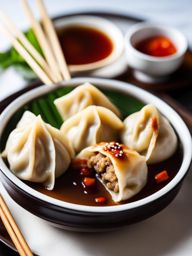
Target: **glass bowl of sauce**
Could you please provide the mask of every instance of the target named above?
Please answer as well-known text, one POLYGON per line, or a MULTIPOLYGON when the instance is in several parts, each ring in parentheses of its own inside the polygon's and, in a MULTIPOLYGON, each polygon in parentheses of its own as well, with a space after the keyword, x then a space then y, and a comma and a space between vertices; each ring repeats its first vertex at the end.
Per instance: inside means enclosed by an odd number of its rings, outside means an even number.
POLYGON ((63 51, 71 72, 77 72, 88 71, 100 68, 110 64, 117 60, 121 55, 123 51, 124 47, 124 41, 123 36, 120 30, 111 22, 102 18, 94 16, 86 16, 80 16, 70 17, 65 19, 57 20, 55 24, 57 29, 61 45, 63 51))
POLYGON ((125 44, 127 60, 128 65, 134 69, 135 75, 136 77, 144 82, 158 82, 163 80, 167 78, 171 74, 177 70, 181 64, 185 53, 187 49, 187 41, 183 34, 179 31, 173 28, 162 25, 156 25, 144 22, 134 25, 127 33, 125 39, 125 44))

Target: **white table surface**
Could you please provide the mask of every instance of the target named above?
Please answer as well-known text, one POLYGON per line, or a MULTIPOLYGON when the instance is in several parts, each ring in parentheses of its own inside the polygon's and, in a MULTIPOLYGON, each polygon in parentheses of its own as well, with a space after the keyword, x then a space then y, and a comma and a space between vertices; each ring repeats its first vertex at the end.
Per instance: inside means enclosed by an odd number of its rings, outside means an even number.
MULTIPOLYGON (((113 256, 117 255, 122 256, 126 255, 135 256, 188 256, 192 255, 192 179, 191 174, 187 178, 178 196, 170 206, 155 216, 147 220, 116 232, 99 234, 86 234, 67 232, 52 228, 36 217, 31 215, 31 224, 27 223, 27 230, 25 227, 25 219, 20 217, 26 214, 30 215, 23 209, 15 204, 9 197, 6 198, 17 221, 22 227, 24 234, 29 242, 30 246, 38 252, 40 250, 42 256, 58 256, 62 255, 81 256, 113 256), (45 238, 48 233, 52 239, 48 244, 45 238), (46 247, 46 252, 42 249, 46 247)), ((146 18, 177 27, 186 35, 192 47, 192 1, 188 0, 168 0, 163 0, 159 1, 149 0, 145 1, 139 0, 72 0, 68 1, 60 0, 47 0, 45 1, 51 16, 62 14, 69 11, 88 10, 116 11, 146 18)), ((25 86, 25 82, 11 69, 0 74, 0 100, 12 92, 25 86)), ((0 8, 7 12, 23 30, 28 26, 19 7, 19 0, 0 0, 0 8)), ((7 42, 0 36, 0 50, 7 46, 7 42)), ((35 0, 30 0, 31 4, 35 7, 35 0)))

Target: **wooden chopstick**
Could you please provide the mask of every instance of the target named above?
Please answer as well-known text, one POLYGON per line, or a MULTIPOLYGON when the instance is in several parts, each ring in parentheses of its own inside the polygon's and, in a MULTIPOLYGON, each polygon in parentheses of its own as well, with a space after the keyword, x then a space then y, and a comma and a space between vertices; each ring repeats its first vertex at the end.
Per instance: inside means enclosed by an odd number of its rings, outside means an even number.
POLYGON ((0 216, 5 227, 13 242, 18 252, 21 256, 26 255, 24 250, 18 240, 17 237, 14 232, 11 226, 10 225, 8 220, 4 212, 3 211, 1 205, 0 208, 0 216))
POLYGON ((13 46, 24 59, 42 81, 46 84, 52 84, 60 82, 64 79, 67 80, 71 79, 71 78, 61 47, 52 23, 48 16, 46 9, 42 0, 38 0, 37 3, 44 27, 45 27, 45 34, 40 24, 36 20, 28 3, 27 0, 22 0, 22 2, 26 15, 30 21, 35 34, 46 59, 44 59, 35 48, 28 40, 25 36, 14 24, 9 17, 0 12, 0 18, 3 24, 1 24, 0 29, 5 36, 10 40, 13 46), (48 38, 47 40, 46 35, 48 38))
POLYGON ((43 57, 41 55, 35 48, 28 40, 24 34, 20 31, 14 23, 8 16, 1 12, 0 13, 0 18, 1 20, 7 27, 14 35, 22 44, 34 59, 40 65, 47 75, 52 81, 53 82, 57 82, 55 81, 54 81, 54 77, 50 75, 52 74, 50 69, 43 57))
POLYGON ((33 14, 27 1, 28 0, 21 0, 23 7, 25 13, 27 18, 28 18, 31 23, 32 27, 40 45, 47 62, 49 65, 53 74, 54 75, 57 82, 58 82, 62 81, 62 77, 59 71, 58 65, 53 54, 51 50, 51 48, 42 29, 40 24, 39 23, 35 18, 33 14))
POLYGON ((45 72, 44 71, 37 63, 23 46, 13 35, 9 30, 4 28, 5 27, 0 26, 0 30, 10 41, 14 47, 18 52, 25 60, 28 64, 39 77, 45 84, 52 84, 52 82, 45 72))
POLYGON ((33 254, 30 249, 22 234, 14 220, 3 198, 1 194, 0 196, 0 214, 2 221, 4 224, 12 240, 18 251, 21 256, 33 256, 33 254))
POLYGON ((60 45, 55 29, 51 20, 49 17, 43 1, 41 0, 36 0, 37 5, 40 13, 42 23, 46 32, 46 34, 49 39, 50 44, 54 53, 56 59, 58 63, 60 71, 63 77, 63 79, 67 80, 71 79, 71 76, 69 72, 65 58, 60 45))

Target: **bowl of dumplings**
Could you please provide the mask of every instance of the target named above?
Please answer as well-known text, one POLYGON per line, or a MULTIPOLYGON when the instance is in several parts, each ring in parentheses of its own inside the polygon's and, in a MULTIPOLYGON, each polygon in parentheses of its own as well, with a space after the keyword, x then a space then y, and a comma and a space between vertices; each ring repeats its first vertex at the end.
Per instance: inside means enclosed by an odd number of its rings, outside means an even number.
POLYGON ((76 78, 56 86, 42 86, 25 93, 10 104, 0 116, 0 145, 1 149, 0 164, 0 175, 3 185, 11 197, 26 210, 58 227, 70 230, 92 232, 112 230, 143 220, 154 215, 167 206, 176 196, 189 169, 192 156, 192 147, 190 134, 184 122, 173 109, 160 99, 148 92, 126 83, 113 80, 90 78, 76 78))

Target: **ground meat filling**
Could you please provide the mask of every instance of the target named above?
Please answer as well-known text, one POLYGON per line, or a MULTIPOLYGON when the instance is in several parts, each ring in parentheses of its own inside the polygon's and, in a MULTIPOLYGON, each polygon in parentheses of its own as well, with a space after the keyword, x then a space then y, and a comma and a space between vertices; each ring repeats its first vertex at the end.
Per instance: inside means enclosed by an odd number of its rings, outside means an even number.
POLYGON ((116 176, 115 171, 110 159, 106 156, 105 156, 100 153, 97 153, 91 157, 90 158, 87 163, 88 167, 94 169, 97 173, 103 182, 106 184, 107 188, 117 193, 119 192, 119 188, 118 181, 116 176))

